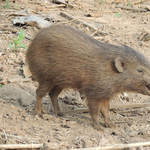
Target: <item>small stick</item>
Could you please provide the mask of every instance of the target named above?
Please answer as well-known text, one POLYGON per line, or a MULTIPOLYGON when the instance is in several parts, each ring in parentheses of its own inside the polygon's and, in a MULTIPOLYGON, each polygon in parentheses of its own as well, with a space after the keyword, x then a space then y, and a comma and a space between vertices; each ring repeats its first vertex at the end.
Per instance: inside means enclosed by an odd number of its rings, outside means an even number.
POLYGON ((119 113, 126 113, 136 111, 140 110, 138 109, 131 109, 133 110, 129 110, 119 111, 119 113))
MULTIPOLYGON (((101 31, 97 31, 98 30, 98 28, 94 27, 87 23, 79 19, 76 20, 76 22, 81 23, 88 27, 92 30, 97 32, 98 33, 102 35, 106 35, 108 33, 101 31)), ((69 14, 65 12, 60 12, 60 13, 63 17, 67 17, 67 18, 72 20, 77 18, 73 17, 75 16, 72 16, 69 14)))
POLYGON ((114 121, 115 124, 124 124, 129 122, 123 121, 114 121))
POLYGON ((120 95, 118 95, 119 100, 124 104, 126 103, 120 98, 120 95))
POLYGON ((77 8, 79 7, 70 3, 62 3, 69 7, 76 8, 77 8))
POLYGON ((27 82, 31 81, 31 78, 25 78, 23 79, 11 79, 7 81, 12 83, 16 82, 27 82))
MULTIPOLYGON (((146 103, 142 104, 143 103, 139 103, 137 104, 123 104, 111 106, 109 107, 110 111, 112 109, 127 108, 141 107, 150 107, 150 103, 146 103)), ((84 113, 82 112, 86 113, 90 111, 89 110, 88 108, 83 108, 79 109, 70 111, 65 111, 61 112, 66 114, 69 113, 84 113)))
POLYGON ((94 31, 94 33, 90 35, 93 36, 96 34, 97 34, 97 33, 99 29, 98 27, 98 30, 94 31))
POLYGON ((148 0, 144 0, 140 1, 141 0, 133 2, 133 6, 134 5, 141 3, 143 3, 148 0))
POLYGON ((66 6, 74 8, 72 7, 79 7, 70 3, 63 2, 58 0, 55 0, 54 3, 57 2, 62 3, 60 4, 65 4, 66 6))
POLYGON ((24 148, 28 149, 32 149, 35 148, 33 149, 37 148, 35 149, 43 147, 43 144, 0 144, 0 149, 26 149, 24 148))
POLYGON ((140 102, 146 98, 146 96, 144 96, 138 101, 140 102))
POLYGON ((3 84, 6 83, 4 84, 9 83, 22 82, 28 82, 32 80, 29 78, 25 78, 23 79, 9 79, 5 81, 0 81, 0 84, 3 84))
POLYGON ((0 26, 5 26, 8 25, 6 26, 11 25, 13 24, 0 24, 0 26))
MULTIPOLYGON (((13 11, 17 11, 12 9, 8 9, 6 10, 5 8, 5 12, 6 12, 10 11, 8 12, 13 11)), ((0 9, 0 12, 4 10, 2 9, 0 9)))
POLYGON ((4 129, 3 131, 6 139, 7 141, 7 135, 4 129))
MULTIPOLYGON (((126 148, 135 147, 146 146, 150 145, 150 142, 140 142, 142 143, 137 143, 123 144, 117 144, 109 146, 106 146, 102 147, 104 146, 99 147, 87 148, 81 148, 80 150, 117 150, 126 148)), ((71 149, 73 150, 77 150, 79 149, 71 149)))
POLYGON ((76 18, 70 21, 63 22, 57 23, 60 24, 67 24, 75 21, 80 18, 76 18))
POLYGON ((135 11, 142 12, 147 12, 149 10, 143 9, 134 8, 126 6, 117 5, 114 7, 119 8, 135 11))
POLYGON ((83 139, 81 138, 83 137, 79 138, 76 142, 75 140, 75 144, 76 144, 83 139))
MULTIPOLYGON (((0 133, 0 135, 5 135, 5 137, 9 137, 15 138, 26 139, 31 140, 36 138, 31 138, 19 136, 8 134, 4 133, 0 133)), ((4 131, 4 130, 3 129, 3 131, 4 131)), ((6 138, 6 139, 7 139, 8 138, 6 138)))
POLYGON ((29 15, 25 13, 13 12, 15 13, 11 12, 13 13, 7 13, 6 16, 8 14, 10 16, 25 16, 29 15))
MULTIPOLYGON (((12 33, 16 33, 18 35, 21 33, 17 32, 18 31, 10 27, 6 27, 8 28, 3 28, 3 30, 7 31, 11 31, 12 33)), ((26 39, 32 40, 34 39, 30 36, 26 35, 25 36, 26 39)))
POLYGON ((48 6, 44 6, 49 9, 50 9, 62 7, 66 7, 66 5, 64 4, 60 4, 60 5, 48 6))

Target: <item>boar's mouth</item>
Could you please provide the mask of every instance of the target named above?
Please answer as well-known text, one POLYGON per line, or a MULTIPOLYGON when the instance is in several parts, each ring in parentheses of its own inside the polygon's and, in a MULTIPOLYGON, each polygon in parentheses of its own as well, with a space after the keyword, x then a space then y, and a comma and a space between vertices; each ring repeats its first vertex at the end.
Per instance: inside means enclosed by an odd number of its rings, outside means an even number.
POLYGON ((150 90, 150 83, 149 85, 145 85, 149 92, 150 90))

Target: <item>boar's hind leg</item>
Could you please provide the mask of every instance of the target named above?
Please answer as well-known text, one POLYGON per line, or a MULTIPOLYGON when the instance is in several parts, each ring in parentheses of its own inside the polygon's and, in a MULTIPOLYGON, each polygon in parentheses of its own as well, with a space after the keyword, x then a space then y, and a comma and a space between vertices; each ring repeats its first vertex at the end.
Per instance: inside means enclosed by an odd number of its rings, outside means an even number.
POLYGON ((94 124, 94 128, 97 130, 103 130, 104 129, 102 125, 100 125, 99 120, 100 105, 100 102, 98 101, 88 101, 88 105, 91 116, 92 119, 94 124))
POLYGON ((51 99, 54 109, 56 115, 60 116, 64 116, 63 115, 60 111, 60 108, 58 102, 58 95, 61 93, 62 89, 62 88, 56 86, 55 85, 49 93, 49 95, 51 99))
POLYGON ((105 125, 110 127, 111 128, 115 127, 115 125, 110 121, 109 114, 109 100, 105 101, 102 101, 100 104, 100 111, 102 114, 104 118, 105 125))
POLYGON ((42 97, 46 95, 50 90, 52 87, 51 88, 44 85, 45 84, 40 84, 39 82, 39 86, 36 91, 36 100, 37 98, 35 113, 36 114, 41 117, 42 116, 41 111, 42 97))

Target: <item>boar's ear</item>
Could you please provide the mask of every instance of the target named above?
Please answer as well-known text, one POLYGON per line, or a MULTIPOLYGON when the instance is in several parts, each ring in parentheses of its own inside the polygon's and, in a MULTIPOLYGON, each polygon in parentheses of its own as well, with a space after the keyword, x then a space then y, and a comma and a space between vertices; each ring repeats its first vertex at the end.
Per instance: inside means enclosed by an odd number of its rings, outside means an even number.
POLYGON ((114 60, 115 62, 115 66, 116 68, 120 73, 124 71, 124 61, 122 57, 118 57, 114 60))

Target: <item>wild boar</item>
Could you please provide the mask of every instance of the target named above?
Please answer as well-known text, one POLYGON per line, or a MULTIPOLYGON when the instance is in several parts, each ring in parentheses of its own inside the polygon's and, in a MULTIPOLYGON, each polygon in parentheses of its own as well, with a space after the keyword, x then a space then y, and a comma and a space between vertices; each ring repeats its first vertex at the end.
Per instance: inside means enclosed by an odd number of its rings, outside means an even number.
POLYGON ((41 109, 42 97, 49 93, 56 114, 61 116, 60 108, 58 102, 58 96, 64 88, 72 88, 77 89, 80 93, 85 94, 87 100, 90 113, 94 124, 94 128, 98 130, 102 130, 103 128, 100 124, 98 119, 100 111, 104 118, 105 124, 110 127, 114 127, 113 123, 109 120, 109 100, 117 94, 125 91, 128 92, 134 92, 141 93, 145 95, 150 95, 150 64, 146 58, 141 54, 133 49, 125 45, 120 46, 109 44, 103 43, 98 41, 86 34, 77 29, 73 28, 69 26, 61 25, 53 25, 48 28, 45 28, 40 31, 33 40, 28 49, 26 57, 26 60, 33 77, 39 84, 36 93, 37 97, 36 110, 35 109, 37 115, 41 116, 41 109))

